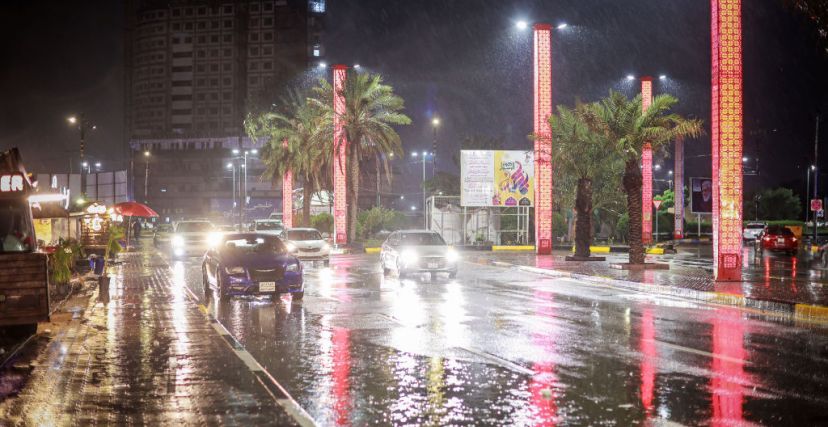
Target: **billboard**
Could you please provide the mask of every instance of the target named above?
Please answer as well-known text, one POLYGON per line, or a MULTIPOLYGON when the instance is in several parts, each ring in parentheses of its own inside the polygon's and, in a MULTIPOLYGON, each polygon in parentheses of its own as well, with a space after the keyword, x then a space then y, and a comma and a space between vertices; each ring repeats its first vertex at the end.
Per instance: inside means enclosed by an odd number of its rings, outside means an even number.
POLYGON ((712 214, 713 206, 713 184, 711 178, 701 178, 696 177, 690 178, 691 186, 691 196, 690 205, 692 213, 703 214, 712 214))
POLYGON ((461 205, 472 207, 492 207, 533 206, 534 200, 534 151, 508 150, 461 150, 461 205))

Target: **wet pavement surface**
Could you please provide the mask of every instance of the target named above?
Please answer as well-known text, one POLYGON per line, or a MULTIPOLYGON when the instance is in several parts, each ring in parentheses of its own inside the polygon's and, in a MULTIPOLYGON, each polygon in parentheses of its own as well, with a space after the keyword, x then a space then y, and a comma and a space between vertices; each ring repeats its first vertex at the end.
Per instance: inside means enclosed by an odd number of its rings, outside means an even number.
POLYGON ((172 288, 189 287, 202 303, 320 425, 435 425, 458 424, 493 425, 628 425, 668 421, 688 425, 735 425, 752 424, 816 425, 828 423, 828 329, 823 325, 802 325, 774 320, 752 312, 637 292, 587 286, 577 280, 550 277, 463 261, 457 280, 383 278, 376 255, 335 256, 329 268, 307 267, 305 300, 242 298, 220 301, 201 287, 200 263, 194 259, 171 263, 172 288))
POLYGON ((34 369, 17 396, 5 399, 0 406, 0 418, 4 423, 24 425, 161 425, 292 425, 293 420, 211 325, 182 287, 174 286, 169 266, 155 254, 125 255, 125 262, 111 269, 112 279, 108 293, 100 293, 95 288, 86 306, 78 308, 76 316, 64 327, 56 331, 39 356, 29 364, 34 369))
POLYGON ((557 251, 552 255, 540 256, 531 253, 515 253, 469 252, 467 257, 482 262, 498 261, 596 276, 645 283, 671 286, 699 291, 720 292, 765 300, 828 306, 828 269, 803 251, 797 256, 766 252, 756 253, 751 245, 746 245, 743 254, 743 282, 719 283, 713 281, 712 246, 681 248, 677 254, 647 255, 647 262, 670 264, 670 270, 654 270, 634 271, 609 268, 611 263, 627 263, 628 257, 627 253, 595 254, 606 257, 606 261, 581 262, 563 260, 569 252, 557 251))

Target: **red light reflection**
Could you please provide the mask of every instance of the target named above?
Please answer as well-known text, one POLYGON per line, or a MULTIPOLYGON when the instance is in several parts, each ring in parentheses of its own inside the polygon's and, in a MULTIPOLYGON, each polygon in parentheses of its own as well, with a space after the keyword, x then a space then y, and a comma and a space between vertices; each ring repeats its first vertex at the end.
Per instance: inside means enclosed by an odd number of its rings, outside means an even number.
POLYGON ((655 363, 658 358, 655 340, 655 327, 652 309, 648 307, 643 310, 641 324, 639 348, 643 356, 641 360, 641 377, 640 392, 642 404, 647 418, 651 417, 653 413, 653 402, 656 368, 655 363))
POLYGON ((344 328, 334 328, 332 339, 333 347, 333 378, 334 410, 337 425, 350 425, 350 419, 351 405, 349 375, 350 374, 351 360, 349 344, 349 330, 344 328))
POLYGON ((713 377, 711 383, 713 413, 712 426, 741 425, 743 418, 743 395, 742 386, 748 379, 743 369, 745 353, 743 342, 744 336, 744 327, 740 313, 737 309, 723 308, 716 310, 716 314, 713 320, 713 334, 712 351, 714 355, 712 362, 713 377))
MULTIPOLYGON (((548 427, 554 426, 557 409, 555 398, 554 386, 557 379, 554 372, 555 365, 553 359, 556 350, 554 329, 545 322, 541 322, 545 326, 542 332, 540 331, 533 333, 532 338, 533 343, 543 351, 543 356, 540 361, 533 364, 532 369, 534 373, 530 379, 529 388, 531 395, 531 402, 537 417, 534 425, 548 427), (544 395, 546 391, 551 394, 544 395)), ((553 293, 537 290, 534 294, 535 314, 541 318, 550 321, 554 321, 553 293)))

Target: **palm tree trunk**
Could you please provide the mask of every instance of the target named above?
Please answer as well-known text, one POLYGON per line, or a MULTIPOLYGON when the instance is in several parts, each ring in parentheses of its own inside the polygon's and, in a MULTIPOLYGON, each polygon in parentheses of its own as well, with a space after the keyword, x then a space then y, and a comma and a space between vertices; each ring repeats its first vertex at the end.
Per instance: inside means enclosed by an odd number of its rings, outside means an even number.
POLYGON ((575 235, 575 257, 589 257, 590 255, 592 208, 592 179, 578 179, 575 205, 577 217, 575 235))
POLYGON ((629 242, 629 263, 634 264, 644 264, 645 258, 644 247, 642 241, 642 185, 643 181, 639 164, 638 159, 635 159, 626 161, 624 175, 622 181, 627 198, 627 202, 629 221, 628 244, 629 242))
POLYGON ((359 164, 358 159, 355 158, 355 154, 353 150, 349 150, 350 152, 346 162, 348 166, 348 170, 347 172, 349 184, 348 189, 349 196, 348 201, 348 211, 349 215, 348 222, 348 230, 349 242, 353 243, 356 239, 358 213, 359 181, 359 164))
POLYGON ((311 223, 310 219, 311 201, 313 193, 313 189, 311 180, 306 178, 304 183, 303 190, 303 199, 302 226, 309 227, 311 223))

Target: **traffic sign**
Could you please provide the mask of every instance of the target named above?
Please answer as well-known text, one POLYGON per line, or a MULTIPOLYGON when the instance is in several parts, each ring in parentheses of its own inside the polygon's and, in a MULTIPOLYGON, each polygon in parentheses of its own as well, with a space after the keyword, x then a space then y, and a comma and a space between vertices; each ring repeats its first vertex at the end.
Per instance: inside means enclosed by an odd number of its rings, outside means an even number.
POLYGON ((653 204, 655 208, 655 209, 659 209, 659 208, 663 201, 659 200, 653 200, 653 204))
POLYGON ((811 199, 810 204, 810 210, 813 211, 818 211, 823 209, 823 203, 821 199, 811 199))

